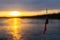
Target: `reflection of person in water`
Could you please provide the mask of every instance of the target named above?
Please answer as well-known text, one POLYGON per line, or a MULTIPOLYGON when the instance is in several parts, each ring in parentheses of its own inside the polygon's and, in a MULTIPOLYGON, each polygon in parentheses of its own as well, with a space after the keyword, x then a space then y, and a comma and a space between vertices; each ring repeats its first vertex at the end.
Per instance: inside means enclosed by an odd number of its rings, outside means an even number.
POLYGON ((44 29, 43 34, 45 34, 47 29, 48 20, 47 16, 46 19, 44 29))

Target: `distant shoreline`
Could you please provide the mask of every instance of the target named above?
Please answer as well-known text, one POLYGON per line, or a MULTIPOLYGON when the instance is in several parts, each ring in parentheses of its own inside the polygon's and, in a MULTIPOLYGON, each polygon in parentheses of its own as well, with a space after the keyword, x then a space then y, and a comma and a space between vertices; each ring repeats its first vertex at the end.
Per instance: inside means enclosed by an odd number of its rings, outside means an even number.
POLYGON ((28 18, 39 19, 46 19, 46 15, 48 18, 49 19, 60 19, 60 13, 56 14, 52 14, 42 15, 31 16, 27 16, 17 17, 0 17, 1 18, 28 18))

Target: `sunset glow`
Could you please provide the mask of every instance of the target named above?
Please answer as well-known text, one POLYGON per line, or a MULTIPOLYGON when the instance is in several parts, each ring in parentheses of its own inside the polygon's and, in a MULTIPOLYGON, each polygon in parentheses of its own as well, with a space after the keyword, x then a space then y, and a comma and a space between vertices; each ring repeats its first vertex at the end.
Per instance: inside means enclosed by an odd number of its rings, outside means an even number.
POLYGON ((17 11, 14 11, 10 12, 10 15, 13 16, 20 16, 21 14, 21 13, 17 11))
MULTIPOLYGON (((38 15, 42 15, 46 14, 46 11, 47 10, 44 10, 40 11, 35 11, 37 12, 33 11, 35 12, 25 11, 0 11, 1 15, 0 13, 0 17, 16 17, 20 16, 18 17, 25 16, 33 16, 38 15)), ((54 9, 52 10, 48 10, 48 13, 47 14, 51 14, 60 12, 60 8, 58 11, 58 9, 54 9)))

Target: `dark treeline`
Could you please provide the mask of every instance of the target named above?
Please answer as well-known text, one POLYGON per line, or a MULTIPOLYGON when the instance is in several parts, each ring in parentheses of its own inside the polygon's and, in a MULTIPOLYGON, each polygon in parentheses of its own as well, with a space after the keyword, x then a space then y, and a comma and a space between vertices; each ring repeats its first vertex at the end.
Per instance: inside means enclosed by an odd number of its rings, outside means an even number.
POLYGON ((35 17, 40 18, 44 18, 48 17, 50 19, 60 19, 60 13, 55 13, 51 14, 43 15, 38 15, 35 17))
POLYGON ((27 16, 21 18, 34 18, 45 19, 47 15, 48 20, 49 19, 60 19, 60 13, 54 13, 52 14, 42 15, 30 16, 27 17, 27 16))

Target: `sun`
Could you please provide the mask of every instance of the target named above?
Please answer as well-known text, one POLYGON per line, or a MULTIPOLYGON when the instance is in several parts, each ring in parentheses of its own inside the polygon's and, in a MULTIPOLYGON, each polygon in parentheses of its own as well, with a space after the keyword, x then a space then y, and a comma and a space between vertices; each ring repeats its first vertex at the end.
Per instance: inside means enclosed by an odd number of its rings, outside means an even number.
POLYGON ((21 13, 17 11, 14 11, 10 12, 10 15, 13 16, 20 16, 21 14, 21 13))

